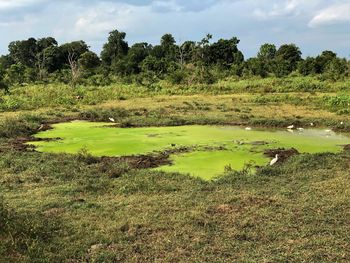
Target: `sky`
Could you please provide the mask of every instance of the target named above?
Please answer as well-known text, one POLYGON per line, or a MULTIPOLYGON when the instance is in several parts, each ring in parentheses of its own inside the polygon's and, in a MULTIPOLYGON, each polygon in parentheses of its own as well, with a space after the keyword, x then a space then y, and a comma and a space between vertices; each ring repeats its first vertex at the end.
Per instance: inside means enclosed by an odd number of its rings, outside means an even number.
POLYGON ((53 36, 61 43, 77 40, 85 40, 94 52, 99 53, 108 36, 108 32, 116 29, 127 33, 127 40, 130 45, 137 42, 147 42, 153 44, 157 44, 164 33, 172 33, 178 43, 188 40, 200 41, 208 33, 213 35, 215 39, 237 37, 241 40, 239 47, 247 57, 255 56, 260 46, 265 43, 273 43, 278 46, 287 43, 295 43, 301 48, 304 57, 317 55, 324 50, 334 50, 339 56, 350 58, 350 0, 177 0, 4 0, 0 0, 0 54, 6 54, 8 43, 14 40, 22 40, 31 37, 39 38, 53 36))

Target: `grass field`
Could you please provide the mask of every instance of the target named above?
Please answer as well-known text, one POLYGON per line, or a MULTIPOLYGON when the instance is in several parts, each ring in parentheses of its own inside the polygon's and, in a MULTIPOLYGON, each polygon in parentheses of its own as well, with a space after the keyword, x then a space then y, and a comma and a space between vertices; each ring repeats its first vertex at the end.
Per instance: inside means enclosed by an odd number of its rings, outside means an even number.
POLYGON ((23 146, 23 142, 31 141, 41 125, 63 122, 77 119, 96 122, 104 122, 113 117, 121 127, 142 127, 196 125, 240 125, 254 127, 284 128, 292 124, 305 128, 312 123, 317 128, 346 132, 350 131, 348 82, 324 83, 311 79, 277 80, 263 80, 219 83, 211 87, 171 88, 150 91, 143 88, 119 86, 96 89, 79 87, 74 90, 68 87, 55 91, 56 87, 34 87, 18 88, 2 98, 0 118, 0 262, 350 262, 350 189, 350 153, 347 149, 336 151, 328 149, 326 153, 307 153, 294 156, 275 166, 267 166, 257 170, 247 165, 240 172, 228 169, 220 179, 208 181, 178 173, 139 168, 127 160, 95 157, 85 150, 74 154, 37 152, 23 146), (18 103, 16 107, 10 106, 9 100, 18 103), (84 98, 79 101, 74 97, 80 94, 84 98))

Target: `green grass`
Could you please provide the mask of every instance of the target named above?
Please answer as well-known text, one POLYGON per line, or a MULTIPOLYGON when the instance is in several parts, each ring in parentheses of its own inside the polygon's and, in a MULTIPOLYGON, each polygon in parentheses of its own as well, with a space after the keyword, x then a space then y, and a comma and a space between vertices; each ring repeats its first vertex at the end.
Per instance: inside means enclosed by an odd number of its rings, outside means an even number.
POLYGON ((127 84, 117 83, 103 87, 84 86, 72 87, 68 85, 60 84, 36 85, 29 85, 21 87, 15 87, 10 90, 10 94, 6 94, 0 90, 0 112, 24 110, 32 110, 50 107, 64 107, 71 108, 89 105, 97 105, 107 101, 116 100, 122 101, 137 98, 144 98, 162 95, 168 96, 183 95, 206 94, 216 95, 225 94, 236 94, 247 93, 251 94, 296 93, 307 93, 311 94, 320 93, 348 93, 350 85, 349 79, 342 80, 337 82, 322 81, 314 77, 288 77, 284 78, 268 78, 262 79, 258 78, 242 79, 228 78, 211 85, 200 84, 192 85, 174 85, 164 81, 157 83, 155 87, 148 88, 134 84, 127 84))
POLYGON ((104 163, 87 164, 84 160, 67 155, 58 155, 34 153, 20 153, 10 151, 1 155, 1 191, 9 209, 14 209, 15 217, 10 228, 2 236, 0 255, 4 262, 84 262, 89 260, 93 262, 167 262, 171 261, 182 262, 254 262, 258 261, 279 262, 346 262, 350 260, 349 247, 350 242, 349 215, 349 176, 345 172, 349 167, 349 153, 308 155, 295 157, 282 166, 268 167, 253 175, 247 171, 240 173, 232 172, 216 181, 206 182, 186 176, 148 171, 128 171, 113 180, 107 174, 119 164, 115 163, 111 166, 104 163), (45 225, 45 229, 35 228, 30 235, 26 234, 32 225, 45 225), (22 218, 27 218, 28 228, 23 228, 22 218), (16 242, 11 242, 13 235, 16 242))
MULTIPOLYGON (((11 95, 0 94, 0 200, 0 262, 215 262, 350 262, 349 187, 350 152, 342 151, 330 140, 327 149, 334 153, 308 153, 293 157, 285 163, 254 170, 248 165, 240 173, 227 168, 224 175, 215 180, 205 180, 183 174, 153 170, 137 170, 122 160, 106 160, 95 157, 84 151, 74 154, 31 152, 18 148, 18 138, 23 140, 36 133, 42 122, 55 123, 75 119, 104 122, 111 116, 124 127, 141 127, 152 129, 156 126, 201 125, 238 125, 257 127, 285 127, 291 124, 306 127, 312 122, 322 130, 330 128, 350 132, 350 118, 346 112, 348 108, 349 80, 334 82, 323 82, 313 78, 296 78, 278 79, 225 80, 213 85, 171 86, 166 82, 158 84, 151 89, 130 85, 117 84, 102 88, 84 87, 73 88, 57 85, 19 87, 11 90, 11 95), (75 96, 85 97, 78 100, 75 96)), ((205 159, 207 149, 202 151, 173 156, 174 160, 184 158, 181 162, 202 159, 198 171, 211 169, 205 159)), ((305 138, 297 147, 306 147, 319 144, 322 137, 314 141, 305 138)), ((218 152, 214 164, 227 165, 222 159, 231 158, 224 152, 218 152)), ((286 146, 296 143, 293 135, 289 135, 286 146)), ((316 152, 325 150, 320 144, 316 152)))

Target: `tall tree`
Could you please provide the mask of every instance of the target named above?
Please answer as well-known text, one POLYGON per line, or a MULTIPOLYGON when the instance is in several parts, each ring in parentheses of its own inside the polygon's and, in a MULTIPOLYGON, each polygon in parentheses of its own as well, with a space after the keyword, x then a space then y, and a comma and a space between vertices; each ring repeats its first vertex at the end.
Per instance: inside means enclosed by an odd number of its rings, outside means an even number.
POLYGON ((316 59, 312 57, 308 57, 304 60, 300 61, 299 66, 298 64, 298 69, 299 73, 305 76, 316 73, 316 59))
POLYGON ((69 57, 74 60, 77 61, 84 53, 89 51, 89 47, 84 41, 80 40, 81 41, 75 41, 61 45, 59 48, 60 49, 61 57, 63 61, 63 63, 68 64, 69 64, 69 57))
POLYGON ((34 68, 36 63, 36 56, 38 51, 37 48, 37 43, 36 39, 32 38, 27 39, 29 40, 17 41, 11 42, 9 45, 9 55, 15 62, 16 63, 20 63, 23 65, 34 68))
POLYGON ((107 43, 104 44, 103 49, 101 53, 101 57, 103 64, 107 66, 111 66, 114 61, 122 58, 127 55, 128 49, 129 49, 128 44, 125 40, 126 34, 127 33, 121 32, 117 31, 119 30, 115 30, 111 32, 110 31, 107 43))
POLYGON ((193 41, 185 41, 185 42, 178 46, 177 49, 177 54, 178 62, 180 65, 182 69, 184 66, 185 65, 193 60, 194 50, 195 52, 196 43, 193 41))
POLYGON ((88 52, 83 53, 78 60, 78 64, 82 67, 83 70, 91 70, 97 68, 100 64, 101 61, 100 60, 96 53, 95 53, 91 51, 86 51, 88 52))
POLYGON ((45 37, 47 38, 42 38, 37 40, 37 49, 39 53, 47 48, 52 47, 57 47, 58 45, 58 43, 56 39, 52 37, 45 37))
POLYGON ((327 65, 331 63, 336 57, 337 59, 337 54, 331 51, 325 50, 327 51, 323 51, 322 54, 316 57, 315 69, 316 73, 323 73, 326 69, 327 65))
POLYGON ((126 64, 125 71, 129 74, 137 74, 141 72, 141 65, 142 63, 150 53, 152 49, 152 46, 147 43, 143 42, 144 43, 137 43, 135 44, 129 49, 128 54, 125 60, 126 64))
POLYGON ((239 64, 243 62, 244 58, 243 54, 238 49, 237 45, 238 45, 240 41, 238 38, 234 37, 232 38, 227 40, 225 39, 221 39, 211 45, 209 49, 209 63, 212 64, 216 64, 223 67, 228 68, 232 66, 234 64, 239 64))
POLYGON ((171 34, 166 34, 161 37, 161 43, 160 45, 163 51, 163 53, 166 59, 173 61, 175 61, 176 55, 176 42, 174 38, 171 34))
POLYGON ((297 69, 298 63, 298 62, 302 60, 301 56, 302 54, 299 48, 294 44, 286 44, 284 45, 283 45, 277 50, 276 55, 275 72, 277 76, 284 76, 289 74, 293 71, 297 69))
POLYGON ((257 55, 257 58, 264 61, 271 61, 275 58, 277 50, 276 46, 273 44, 266 43, 261 46, 257 55))
POLYGON ((81 75, 81 69, 79 64, 78 61, 84 53, 88 52, 89 51, 89 47, 87 45, 84 41, 75 41, 73 42, 64 44, 59 47, 60 48, 61 56, 63 63, 64 64, 68 65, 69 68, 71 73, 71 81, 72 87, 76 85, 81 75))

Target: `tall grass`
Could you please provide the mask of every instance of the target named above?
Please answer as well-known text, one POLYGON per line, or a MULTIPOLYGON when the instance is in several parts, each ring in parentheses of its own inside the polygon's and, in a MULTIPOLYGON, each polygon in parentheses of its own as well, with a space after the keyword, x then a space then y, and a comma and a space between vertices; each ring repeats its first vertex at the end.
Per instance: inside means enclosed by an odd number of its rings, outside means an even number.
POLYGON ((118 83, 103 87, 79 86, 74 88, 68 85, 61 84, 35 85, 13 88, 9 94, 2 93, 0 99, 0 111, 31 110, 46 107, 55 107, 62 106, 69 107, 83 105, 96 105, 109 100, 122 100, 139 97, 146 97, 158 95, 178 95, 205 94, 253 93, 260 93, 264 94, 275 93, 300 92, 307 92, 312 93, 319 92, 323 93, 344 92, 350 90, 350 81, 346 80, 335 82, 322 81, 312 77, 287 77, 289 78, 243 79, 237 79, 229 78, 213 84, 174 85, 166 81, 161 81, 154 87, 147 88, 147 87, 135 84, 120 84, 118 83))

